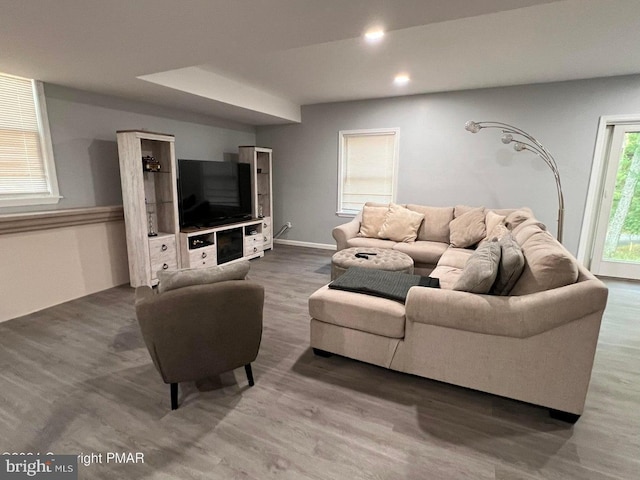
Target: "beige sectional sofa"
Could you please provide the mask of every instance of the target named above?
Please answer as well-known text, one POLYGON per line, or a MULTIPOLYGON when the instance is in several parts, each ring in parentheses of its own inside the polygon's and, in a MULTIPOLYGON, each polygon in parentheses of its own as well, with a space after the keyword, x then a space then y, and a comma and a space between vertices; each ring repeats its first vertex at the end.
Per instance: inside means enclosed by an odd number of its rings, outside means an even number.
POLYGON ((335 228, 333 234, 339 250, 354 246, 392 248, 405 252, 414 259, 417 274, 440 278, 441 288, 412 287, 404 303, 377 297, 323 287, 310 296, 311 344, 317 354, 334 353, 395 370, 524 401, 549 408, 553 416, 570 421, 576 421, 583 412, 602 318, 607 299, 607 287, 578 263, 555 239, 528 209, 498 210, 481 209, 485 225, 484 238, 465 249, 450 246, 461 240, 452 229, 457 218, 474 209, 470 207, 436 207, 405 205, 406 209, 423 214, 415 239, 401 242, 361 235, 363 211, 350 222, 335 228), (521 249, 524 265, 509 293, 501 295, 454 290, 474 254, 487 246, 476 249, 477 244, 498 242, 488 236, 497 231, 513 240, 521 249))

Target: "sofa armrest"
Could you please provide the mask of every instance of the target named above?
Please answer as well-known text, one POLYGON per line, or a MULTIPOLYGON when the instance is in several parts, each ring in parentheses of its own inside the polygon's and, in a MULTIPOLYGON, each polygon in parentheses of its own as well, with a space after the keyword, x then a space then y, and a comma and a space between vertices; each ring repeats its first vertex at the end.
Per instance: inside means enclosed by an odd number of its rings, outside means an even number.
POLYGON ((594 278, 551 290, 520 296, 501 296, 483 295, 458 291, 420 287, 412 287, 409 291, 406 302, 406 319, 411 321, 486 334, 520 338, 530 337, 597 312, 602 314, 606 305, 608 290, 600 280, 594 278))
POLYGON ((350 222, 337 226, 332 230, 332 237, 336 240, 337 250, 338 251, 348 248, 347 241, 352 238, 356 237, 360 230, 361 218, 361 214, 356 215, 350 222))

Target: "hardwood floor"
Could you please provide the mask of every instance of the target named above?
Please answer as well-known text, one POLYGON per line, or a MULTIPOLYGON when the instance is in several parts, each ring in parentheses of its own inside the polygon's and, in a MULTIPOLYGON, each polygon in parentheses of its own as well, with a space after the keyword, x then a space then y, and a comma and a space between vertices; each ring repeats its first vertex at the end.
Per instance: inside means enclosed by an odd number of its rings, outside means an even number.
POLYGON ((171 412, 169 387, 161 381, 142 342, 133 308, 133 289, 122 286, 0 324, 0 452, 52 452, 62 454, 102 454, 101 462, 79 466, 80 479, 432 479, 499 479, 503 480, 564 479, 640 479, 640 284, 608 280, 610 291, 585 412, 575 426, 551 419, 546 409, 388 370, 341 357, 316 358, 309 347, 308 295, 329 281, 331 252, 280 245, 252 264, 249 277, 266 285, 264 332, 260 353, 253 367, 256 385, 249 389, 243 368, 204 382, 180 385, 180 409, 171 412), (145 463, 106 463, 107 452, 143 452, 145 463))

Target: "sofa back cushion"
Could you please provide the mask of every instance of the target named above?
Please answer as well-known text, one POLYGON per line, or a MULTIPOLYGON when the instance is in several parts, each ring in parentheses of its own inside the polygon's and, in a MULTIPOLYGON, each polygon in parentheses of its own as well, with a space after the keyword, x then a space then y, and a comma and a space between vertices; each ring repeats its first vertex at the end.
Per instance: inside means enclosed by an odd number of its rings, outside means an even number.
POLYGON ((533 213, 530 209, 526 208, 522 208, 511 212, 510 214, 506 215, 505 224, 510 230, 514 230, 518 225, 529 219, 534 218, 533 213))
POLYGON ((436 207, 408 204, 407 209, 420 213, 424 215, 424 220, 418 232, 417 240, 431 241, 436 242, 449 243, 450 233, 449 228, 449 224, 453 219, 454 207, 436 207))
POLYGON ((535 225, 529 225, 521 231, 528 234, 533 229, 539 229, 528 236, 520 246, 524 255, 525 261, 523 272, 511 291, 509 295, 523 295, 552 289, 575 283, 578 277, 579 269, 576 261, 572 256, 560 243, 556 241, 550 233, 535 225))
POLYGON ((194 268, 177 270, 173 271, 169 270, 160 270, 157 274, 159 282, 157 288, 158 294, 175 289, 196 285, 215 283, 232 280, 244 280, 248 273, 250 268, 249 261, 244 260, 236 263, 208 267, 204 268, 194 268))
POLYGON ((534 234, 541 231, 546 231, 546 226, 534 218, 530 218, 517 225, 511 232, 517 243, 522 246, 526 241, 529 238, 534 234))

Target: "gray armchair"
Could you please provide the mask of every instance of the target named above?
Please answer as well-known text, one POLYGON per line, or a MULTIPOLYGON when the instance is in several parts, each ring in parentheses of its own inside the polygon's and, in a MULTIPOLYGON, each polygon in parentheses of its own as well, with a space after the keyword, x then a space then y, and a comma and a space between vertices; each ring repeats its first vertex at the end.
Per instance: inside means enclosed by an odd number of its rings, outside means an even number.
POLYGON ((178 383, 203 379, 244 366, 250 387, 254 385, 251 364, 257 356, 261 340, 264 296, 264 288, 259 284, 246 280, 232 280, 215 283, 189 286, 157 294, 149 287, 136 288, 136 313, 143 337, 154 364, 165 383, 171 384, 171 410, 178 408, 178 383))

